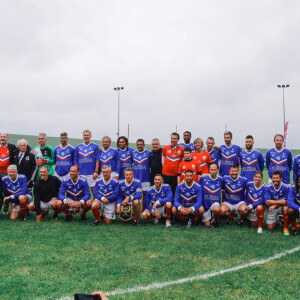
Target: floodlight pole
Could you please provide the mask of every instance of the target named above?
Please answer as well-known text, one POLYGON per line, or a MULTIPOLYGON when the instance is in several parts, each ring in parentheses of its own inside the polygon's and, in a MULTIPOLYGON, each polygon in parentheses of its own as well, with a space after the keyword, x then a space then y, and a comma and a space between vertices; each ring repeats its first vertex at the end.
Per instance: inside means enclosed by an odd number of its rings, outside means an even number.
POLYGON ((120 123, 120 91, 124 89, 124 87, 114 87, 114 90, 118 92, 118 126, 117 137, 119 137, 120 129, 119 127, 120 123))
MULTIPOLYGON (((284 92, 285 88, 288 88, 289 86, 289 84, 285 84, 287 85, 278 85, 277 84, 278 88, 282 88, 283 90, 283 118, 284 124, 283 129, 283 133, 285 136, 285 124, 286 126, 285 117, 285 105, 284 92)), ((284 147, 286 146, 286 142, 284 137, 284 147)))

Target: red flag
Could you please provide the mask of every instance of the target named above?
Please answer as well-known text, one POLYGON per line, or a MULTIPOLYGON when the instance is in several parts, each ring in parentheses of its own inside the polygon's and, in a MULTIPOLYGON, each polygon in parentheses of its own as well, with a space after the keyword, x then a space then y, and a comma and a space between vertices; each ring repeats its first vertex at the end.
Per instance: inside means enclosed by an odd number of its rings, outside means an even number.
POLYGON ((284 139, 286 139, 288 127, 288 122, 286 122, 284 130, 284 139))

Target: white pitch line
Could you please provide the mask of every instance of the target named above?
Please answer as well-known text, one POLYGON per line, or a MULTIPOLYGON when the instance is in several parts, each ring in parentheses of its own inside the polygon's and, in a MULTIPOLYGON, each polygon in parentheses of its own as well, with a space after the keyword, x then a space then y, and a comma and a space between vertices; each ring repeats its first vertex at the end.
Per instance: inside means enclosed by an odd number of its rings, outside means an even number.
POLYGON ((171 285, 175 285, 202 279, 205 279, 216 276, 231 272, 237 271, 243 269, 254 266, 261 265, 280 258, 289 254, 291 254, 300 250, 300 246, 295 248, 294 248, 275 255, 271 257, 262 260, 256 261, 242 265, 222 270, 221 271, 208 273, 180 279, 172 281, 169 281, 161 283, 154 283, 147 286, 139 286, 127 289, 121 290, 117 290, 103 293, 107 296, 111 296, 130 293, 138 292, 143 291, 147 291, 153 289, 160 289, 171 285))

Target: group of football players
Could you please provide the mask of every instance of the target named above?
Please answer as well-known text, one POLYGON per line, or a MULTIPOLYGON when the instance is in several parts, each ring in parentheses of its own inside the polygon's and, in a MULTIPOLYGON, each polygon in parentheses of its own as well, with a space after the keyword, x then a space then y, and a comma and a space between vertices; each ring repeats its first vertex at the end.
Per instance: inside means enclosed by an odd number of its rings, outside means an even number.
POLYGON ((10 218, 25 220, 30 211, 35 211, 38 223, 53 209, 53 220, 57 220, 60 213, 65 213, 67 223, 72 220, 74 214, 79 213, 82 221, 86 221, 86 213, 91 209, 95 219, 93 225, 98 226, 104 222, 110 225, 118 214, 122 220, 127 221, 134 217, 133 225, 138 226, 140 217, 145 220, 154 219, 154 224, 164 220, 167 228, 177 221, 189 227, 198 223, 211 227, 219 227, 221 217, 230 225, 239 212, 239 226, 249 222, 249 226, 257 227, 258 234, 263 232, 264 215, 266 210, 266 229, 274 229, 280 221, 284 224, 284 235, 297 235, 297 222, 300 210, 300 154, 293 159, 290 151, 284 147, 284 137, 277 133, 274 138, 275 147, 267 151, 265 161, 261 152, 254 149, 254 138, 249 134, 245 140, 245 151, 232 143, 232 132, 224 132, 224 144, 217 148, 213 137, 207 138, 205 151, 203 139, 197 138, 191 143, 191 133, 187 131, 183 133, 184 143, 179 143, 179 134, 175 132, 171 134, 171 144, 161 148, 158 138, 152 139, 152 151, 145 149, 145 143, 143 139, 136 140, 136 150, 129 147, 127 138, 123 136, 118 138, 117 149, 111 147, 111 139, 107 135, 102 138, 102 149, 91 141, 92 133, 86 129, 83 133, 83 142, 75 147, 68 144, 68 134, 64 131, 60 136, 61 144, 54 149, 47 143, 47 135, 41 132, 38 136, 39 145, 32 149, 24 139, 19 140, 17 147, 8 143, 9 136, 5 133, 0 134, 0 177, 2 181, 0 195, 0 210, 3 205, 3 214, 10 214, 10 218), (266 164, 269 180, 268 186, 263 183, 263 171, 266 164), (293 171, 294 186, 290 187, 290 175, 293 171), (290 224, 292 229, 289 233, 290 224))

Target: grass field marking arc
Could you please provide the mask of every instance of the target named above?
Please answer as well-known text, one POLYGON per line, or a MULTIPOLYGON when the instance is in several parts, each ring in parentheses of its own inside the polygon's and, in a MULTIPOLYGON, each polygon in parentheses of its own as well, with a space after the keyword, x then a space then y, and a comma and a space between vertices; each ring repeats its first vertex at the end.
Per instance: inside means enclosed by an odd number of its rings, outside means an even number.
POLYGON ((264 264, 274 260, 280 259, 282 257, 296 252, 300 250, 300 246, 291 249, 262 260, 256 261, 249 263, 226 269, 220 271, 203 274, 171 281, 168 281, 160 283, 154 283, 147 286, 139 286, 127 289, 113 291, 103 293, 107 296, 111 296, 138 292, 143 291, 147 291, 153 289, 160 289, 171 285, 175 285, 198 280, 205 279, 227 273, 236 271, 250 267, 264 264))

